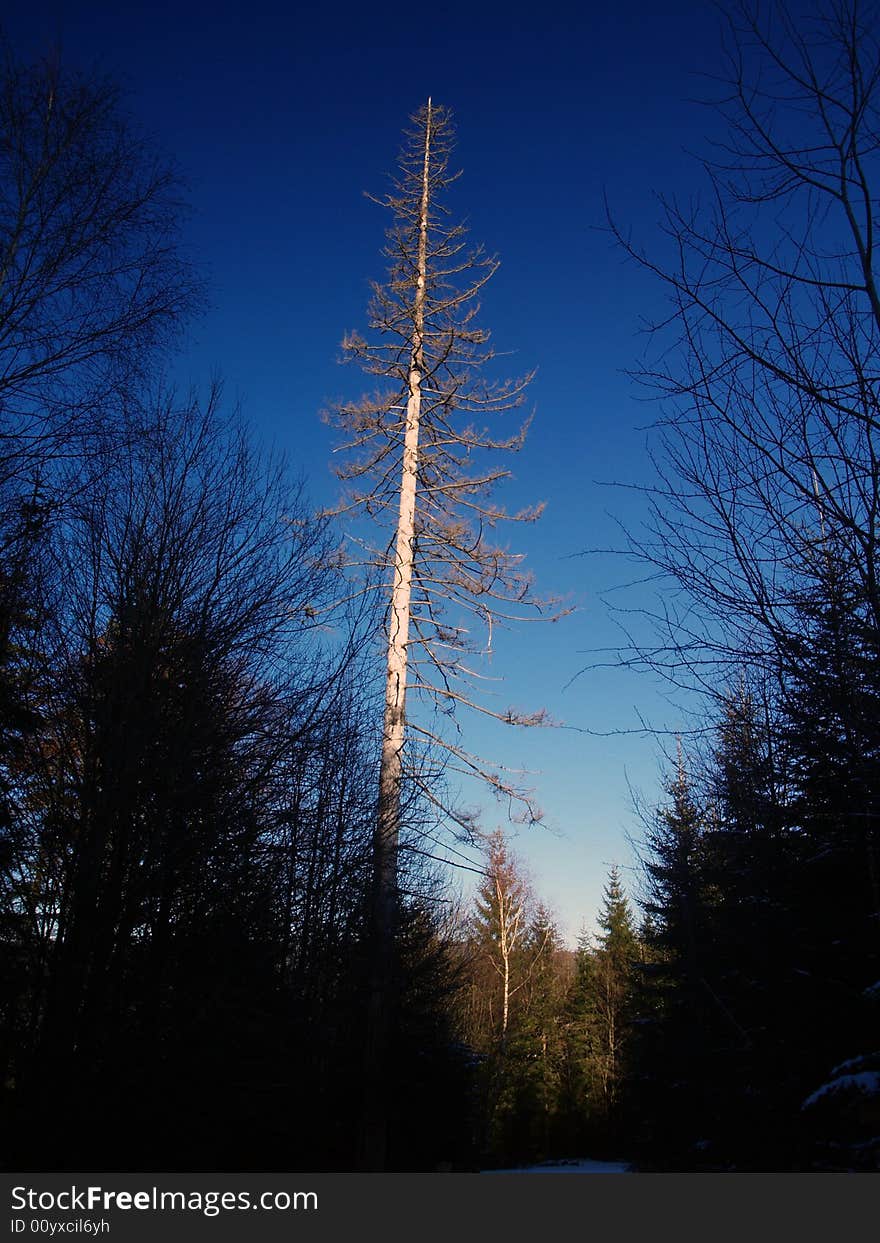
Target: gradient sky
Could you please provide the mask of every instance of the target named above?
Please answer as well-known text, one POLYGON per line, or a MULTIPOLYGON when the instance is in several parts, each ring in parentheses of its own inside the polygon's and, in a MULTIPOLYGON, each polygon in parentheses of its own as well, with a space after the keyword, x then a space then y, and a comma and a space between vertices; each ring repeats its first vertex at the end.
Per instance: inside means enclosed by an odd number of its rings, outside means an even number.
MULTIPOLYGON (((616 522, 639 523, 639 494, 604 485, 650 480, 645 428, 658 413, 626 375, 646 349, 642 320, 664 314, 663 292, 616 251, 604 230, 603 194, 644 245, 662 253, 656 192, 689 197, 700 184, 700 171, 689 151, 703 152, 718 117, 694 101, 710 89, 700 76, 721 66, 720 22, 714 7, 701 0, 631 0, 615 6, 549 3, 521 9, 508 3, 278 5, 191 0, 20 4, 13 0, 1 22, 18 56, 41 56, 54 44, 68 64, 104 70, 123 82, 129 107, 186 176, 193 212, 187 240, 211 282, 211 310, 195 327, 180 373, 202 384, 218 371, 260 432, 286 449, 317 506, 332 503, 338 491, 329 467, 333 438, 318 413, 329 400, 360 393, 359 375, 336 362, 344 331, 364 325, 369 280, 382 278, 383 213, 362 192, 382 193, 408 117, 429 95, 454 111, 459 137, 455 205, 503 266, 483 298, 483 321, 515 372, 538 367, 530 398, 536 418, 505 498, 509 507, 545 499, 547 515, 515 545, 527 551, 541 590, 565 594, 579 611, 551 630, 500 637, 495 671, 507 677, 502 706, 544 707, 572 728, 531 732, 466 728, 465 741, 505 763, 529 768, 549 829, 520 830, 513 843, 569 940, 593 920, 610 864, 617 862, 631 886, 636 878, 627 834, 639 835, 627 783, 657 797, 659 744, 637 732, 641 716, 674 729, 680 718, 651 680, 616 669, 588 672, 589 650, 616 641, 601 597, 635 572, 611 557, 582 558, 582 549, 618 542, 616 522)), ((501 809, 485 799, 484 827, 505 823, 501 809)))

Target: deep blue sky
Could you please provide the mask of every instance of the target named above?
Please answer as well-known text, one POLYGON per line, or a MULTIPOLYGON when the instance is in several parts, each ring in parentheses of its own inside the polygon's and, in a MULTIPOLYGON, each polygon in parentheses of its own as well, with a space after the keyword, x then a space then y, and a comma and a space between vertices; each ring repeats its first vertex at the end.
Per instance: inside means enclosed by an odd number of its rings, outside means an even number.
MULTIPOLYGON (((211 311, 197 326, 181 372, 202 383, 217 369, 258 429, 287 450, 319 506, 333 501, 337 490, 329 468, 332 435, 317 416, 327 400, 360 391, 358 375, 336 364, 343 331, 363 325, 369 280, 382 277, 383 214, 362 192, 381 193, 409 115, 429 96, 453 109, 459 131, 457 205, 469 220, 473 238, 499 254, 503 266, 485 295, 483 320, 515 372, 538 366, 531 399, 536 415, 529 442, 517 460, 508 505, 547 499, 547 515, 522 541, 542 589, 568 594, 580 611, 544 636, 534 629, 501 639, 496 668, 507 676, 503 705, 541 706, 577 729, 600 732, 638 727, 639 714, 674 728, 678 720, 648 680, 612 670, 575 676, 589 661, 586 650, 614 640, 599 594, 633 572, 610 559, 579 559, 579 550, 617 540, 611 516, 637 523, 637 498, 599 482, 649 479, 644 428, 656 415, 624 373, 644 351, 640 319, 663 312, 662 294, 643 273, 626 263, 603 232, 605 192, 619 216, 648 245, 658 245, 656 191, 689 195, 699 183, 699 171, 684 149, 702 151, 716 118, 691 100, 708 90, 698 73, 720 67, 719 19, 706 0, 635 0, 617 5, 457 3, 430 6, 337 4, 98 2, 13 2, 2 22, 17 53, 39 57, 54 43, 67 63, 105 70, 125 83, 129 107, 186 175, 193 211, 188 240, 211 279, 211 311)), ((634 865, 626 833, 638 833, 626 780, 656 794, 658 744, 639 736, 600 737, 572 730, 525 734, 500 729, 467 733, 467 742, 509 764, 527 766, 552 830, 521 832, 514 843, 569 939, 594 916, 610 864, 634 865)), ((484 826, 503 822, 489 800, 484 826)))

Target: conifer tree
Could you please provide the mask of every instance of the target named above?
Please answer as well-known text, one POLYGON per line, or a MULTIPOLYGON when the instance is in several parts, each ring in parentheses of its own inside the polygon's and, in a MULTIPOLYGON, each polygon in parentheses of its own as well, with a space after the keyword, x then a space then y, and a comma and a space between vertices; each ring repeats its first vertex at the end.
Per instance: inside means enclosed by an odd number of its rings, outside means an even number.
MULTIPOLYGON (((855 1073, 870 1066, 876 1047, 877 1016, 871 988, 880 975, 880 855, 877 836, 880 814, 880 644, 857 572, 838 546, 828 540, 826 566, 819 582, 802 600, 803 627, 797 639, 797 659, 786 683, 780 733, 790 766, 789 815, 790 882, 784 895, 791 932, 791 958, 799 985, 796 1001, 776 1016, 775 1028, 791 1049, 783 1103, 801 1120, 800 1104, 834 1076, 834 1068, 846 1064, 855 1073)), ((847 1156, 855 1169, 877 1160, 880 1095, 834 1093, 810 1106, 808 1118, 821 1145, 815 1158, 834 1167, 847 1156)))
MULTIPOLYGON (((708 790, 710 807, 703 836, 705 888, 713 894, 711 945, 715 986, 748 1034, 748 1044, 767 1025, 771 1012, 786 1004, 785 977, 789 967, 793 929, 789 898, 790 880, 794 859, 789 820, 785 749, 777 735, 778 706, 772 703, 767 686, 758 682, 753 690, 743 678, 724 702, 716 733, 717 741, 710 759, 708 790)), ((742 1038, 735 1037, 732 1044, 742 1045, 742 1038)))
POLYGON ((618 1099, 620 1081, 623 1075, 630 1011, 631 978, 638 953, 638 944, 629 901, 621 885, 618 867, 613 866, 603 893, 603 904, 598 917, 600 933, 592 964, 592 980, 595 993, 595 1010, 598 1023, 598 1039, 605 1106, 608 1116, 613 1115, 618 1099))
MULTIPOLYGON (((494 500, 494 490, 511 472, 496 456, 522 448, 527 424, 500 433, 491 426, 496 417, 522 405, 531 374, 511 380, 494 379, 489 333, 477 324, 480 294, 499 264, 480 247, 468 249, 465 226, 449 222, 445 195, 457 175, 449 167, 454 137, 450 113, 430 101, 412 117, 391 191, 379 201, 392 215, 385 254, 390 263, 386 282, 374 284, 368 315, 370 336, 349 332, 343 343, 344 356, 378 381, 377 389, 357 402, 339 404, 327 417, 344 432, 345 463, 337 472, 349 487, 340 511, 373 519, 381 531, 378 540, 355 531, 358 561, 371 572, 370 586, 388 591, 386 684, 374 857, 372 934, 375 950, 368 1031, 367 1096, 363 1164, 381 1168, 385 1143, 382 1068, 392 1007, 394 937, 397 914, 401 795, 407 734, 445 748, 448 768, 481 777, 500 796, 521 801, 529 818, 538 814, 529 796, 511 776, 475 756, 423 717, 415 719, 406 706, 410 691, 428 701, 440 721, 466 706, 510 725, 544 725, 545 715, 496 706, 481 693, 488 677, 479 662, 492 648, 495 630, 514 620, 558 615, 553 605, 536 597, 521 558, 496 541, 495 530, 507 522, 528 523, 540 516, 542 505, 509 513, 494 500)), ((427 798, 437 801, 436 789, 422 786, 427 798)))
POLYGON ((523 958, 524 976, 518 1023, 507 1052, 505 1072, 507 1102, 506 1145, 516 1159, 542 1160, 552 1155, 556 1142, 563 1060, 563 1011, 568 984, 562 940, 554 917, 543 902, 539 902, 530 920, 525 939, 523 958))
POLYGON ((621 1086, 626 1070, 626 1052, 629 1041, 636 966, 641 951, 630 904, 621 883, 617 866, 611 869, 603 894, 603 903, 597 917, 600 932, 594 937, 584 932, 579 939, 574 980, 566 1006, 567 1049, 570 1065, 569 1108, 580 1115, 580 1128, 586 1126, 594 1141, 607 1142, 616 1124, 621 1086))
POLYGON ((641 1018, 635 1055, 639 1068, 639 1092, 646 1123, 670 1154, 677 1146, 698 1140, 697 1128, 711 1128, 711 1071, 707 1062, 720 1023, 719 1002, 707 977, 705 957, 711 952, 709 929, 709 903, 704 868, 705 815, 680 749, 676 775, 666 781, 667 801, 654 813, 645 844, 646 893, 640 902, 649 925, 648 961, 643 968, 638 1007, 641 1018))

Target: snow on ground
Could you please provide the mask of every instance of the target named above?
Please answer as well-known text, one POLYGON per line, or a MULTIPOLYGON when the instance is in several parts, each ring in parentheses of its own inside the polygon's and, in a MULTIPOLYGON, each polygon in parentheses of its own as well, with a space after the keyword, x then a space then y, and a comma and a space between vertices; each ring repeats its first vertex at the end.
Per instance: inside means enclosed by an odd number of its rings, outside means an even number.
POLYGON ((867 1096, 880 1095, 880 1072, 872 1071, 864 1071, 858 1073, 840 1075, 824 1084, 804 1101, 801 1108, 806 1109, 813 1105, 823 1097, 836 1093, 851 1092, 859 1092, 867 1096))
POLYGON ((869 1062, 876 1060, 880 1061, 880 1049, 871 1053, 861 1054, 838 1065, 832 1068, 829 1076, 833 1079, 846 1074, 857 1070, 870 1069, 869 1062))
POLYGON ((519 1173, 561 1173, 590 1174, 623 1173, 632 1172, 630 1165, 624 1162, 610 1162, 598 1161, 586 1158, 544 1162, 539 1164, 508 1169, 483 1170, 482 1173, 496 1174, 519 1173))

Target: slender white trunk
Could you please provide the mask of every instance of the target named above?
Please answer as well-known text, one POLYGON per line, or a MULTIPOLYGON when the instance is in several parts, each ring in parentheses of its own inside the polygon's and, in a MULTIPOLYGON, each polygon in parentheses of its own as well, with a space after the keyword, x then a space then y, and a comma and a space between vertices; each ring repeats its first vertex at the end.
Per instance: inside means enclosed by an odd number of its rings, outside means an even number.
POLYGON ((414 301, 414 323, 408 384, 408 397, 393 582, 390 608, 383 738, 379 783, 379 799, 375 848, 379 888, 392 908, 396 889, 402 759, 405 730, 405 704, 414 548, 414 533, 422 375, 424 370, 423 339, 426 280, 430 147, 431 105, 429 99, 426 126, 422 192, 419 225, 417 280, 414 301))
POLYGON ((501 1046, 503 1052, 506 1045, 506 1041, 509 1018, 510 978, 510 948, 508 936, 509 931, 507 921, 508 914, 500 880, 496 876, 496 891, 498 900, 499 922, 499 939, 503 968, 503 988, 502 1011, 501 1046))
POLYGON ((372 968, 367 1031, 365 1105, 358 1164, 365 1170, 383 1170, 385 1163, 386 1139, 384 1071, 394 976, 394 941, 397 911, 398 856, 402 755, 405 733, 405 709, 408 643, 413 570, 421 388, 424 370, 423 332, 427 274, 427 244, 432 111, 430 98, 427 106, 412 335, 402 473, 393 580, 389 614, 386 685, 377 815, 373 848, 372 968))

